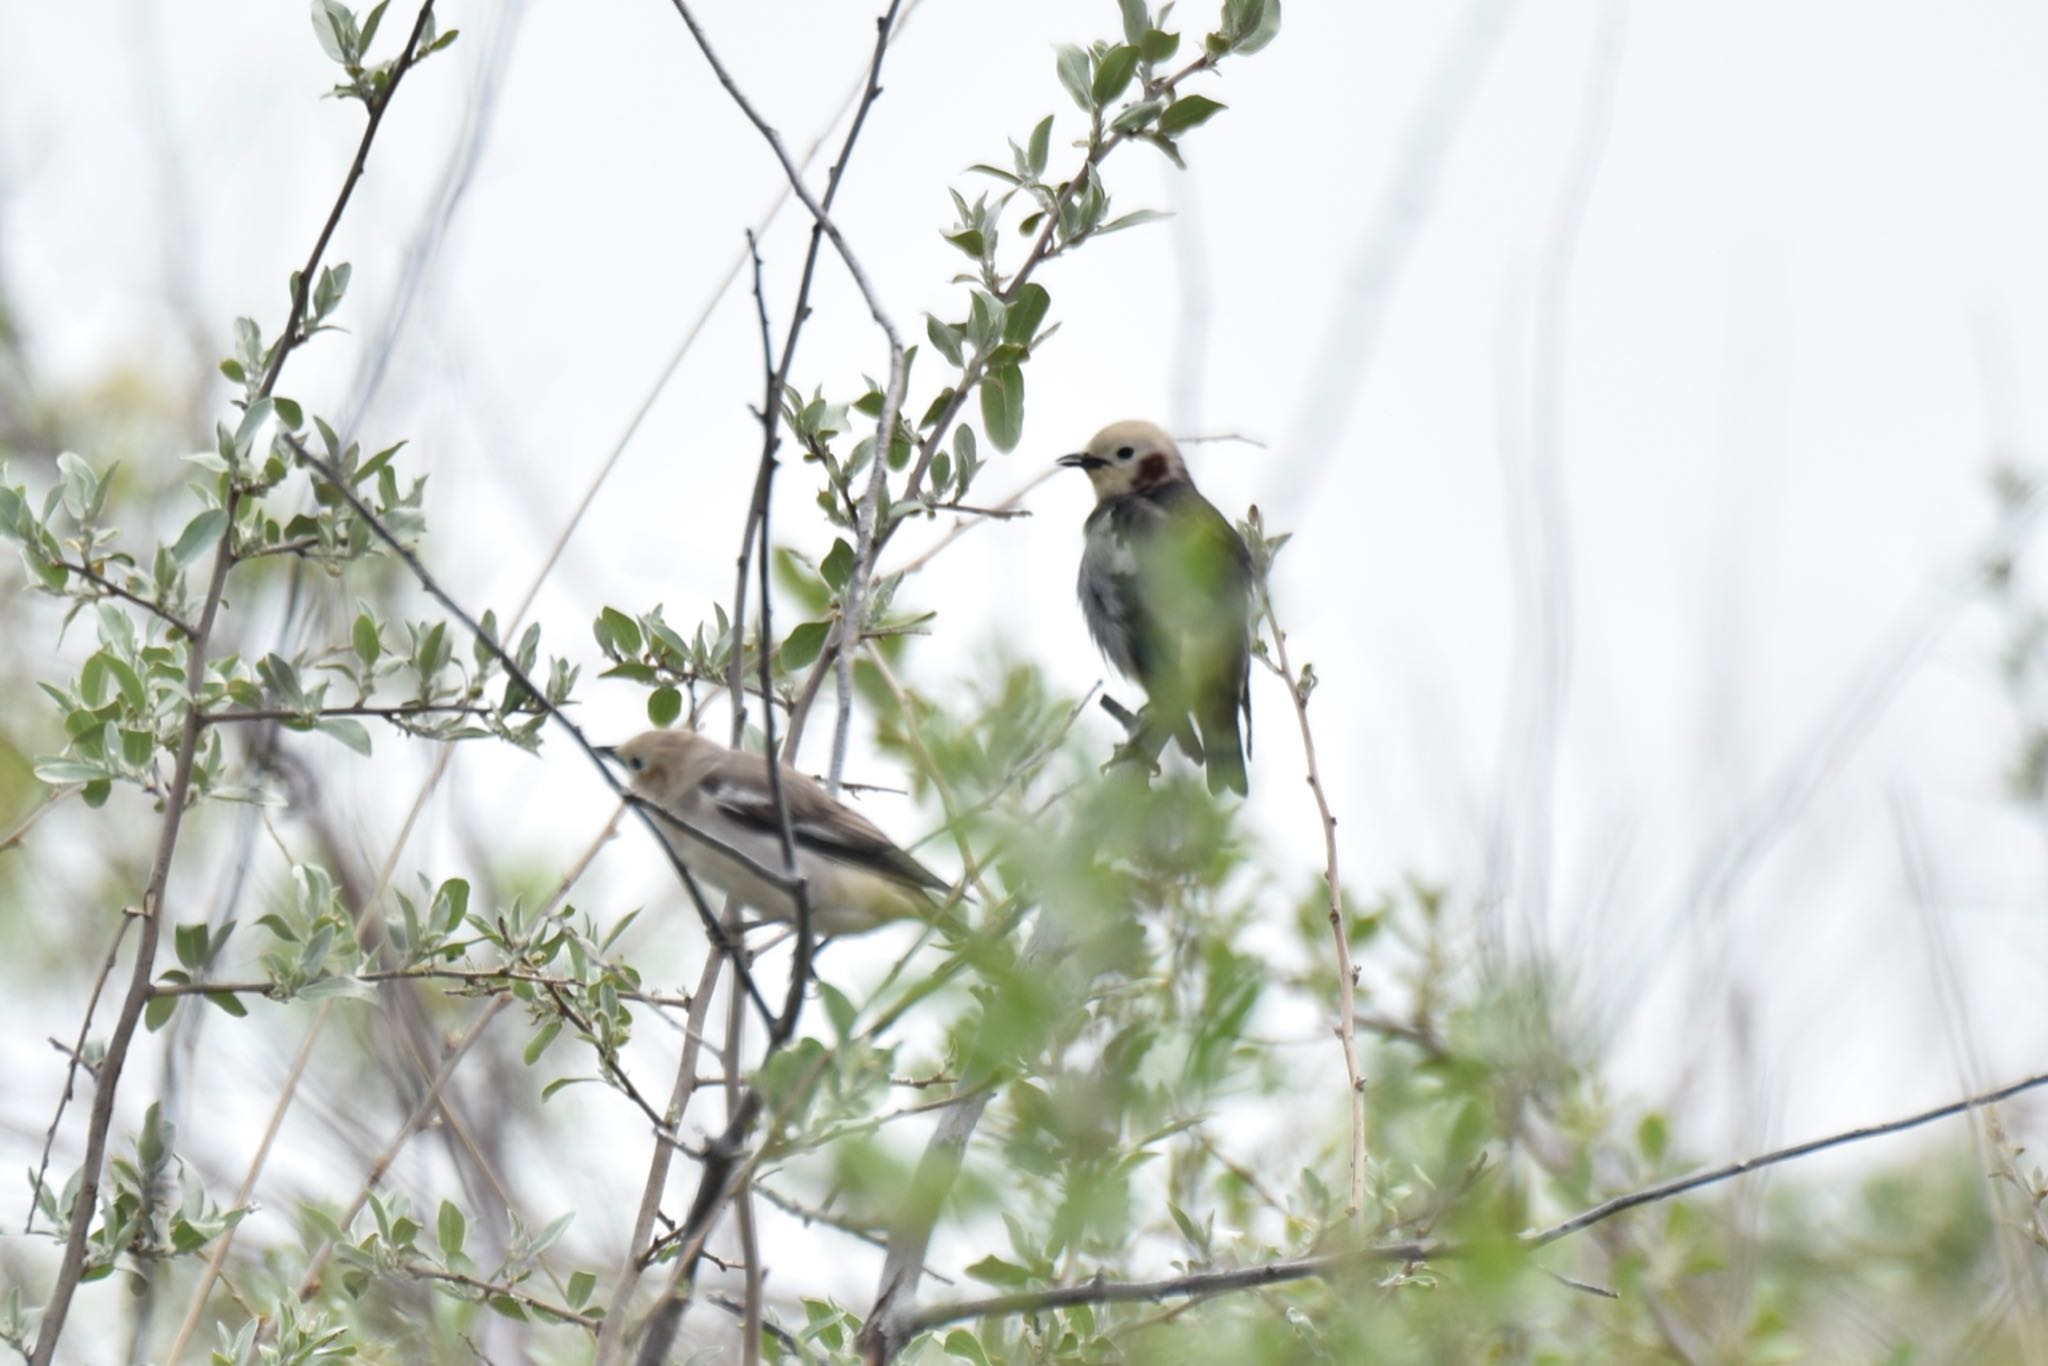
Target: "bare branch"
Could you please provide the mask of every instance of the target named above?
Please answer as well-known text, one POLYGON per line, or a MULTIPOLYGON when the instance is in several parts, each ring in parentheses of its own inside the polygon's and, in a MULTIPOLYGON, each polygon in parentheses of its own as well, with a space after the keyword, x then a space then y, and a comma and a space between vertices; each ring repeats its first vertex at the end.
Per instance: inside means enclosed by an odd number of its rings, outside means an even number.
POLYGON ((1440 1245, 1407 1241, 1357 1252, 1328 1254, 1141 1282, 1116 1282, 1098 1278, 1076 1285, 1002 1295, 932 1307, 914 1315, 908 1324, 909 1336, 960 1321, 1035 1312, 1084 1304, 1151 1302, 1175 1296, 1201 1297, 1305 1279, 1325 1277, 1339 1271, 1376 1262, 1412 1262, 1443 1254, 1440 1245))
POLYGON ((47 1131, 39 1163, 32 1182, 31 1198, 23 1232, 32 1232, 54 1141, 64 1113, 73 1095, 77 1073, 83 1063, 85 1047, 100 998, 118 960, 119 950, 134 917, 124 911, 92 991, 75 1042, 66 1052, 68 1060, 63 1090, 47 1131))
POLYGON ((1616 1197, 1526 1237, 1530 1246, 1544 1246, 1625 1211, 1671 1198, 1691 1191, 1829 1149, 1909 1130, 1938 1120, 1965 1114, 2048 1084, 2048 1073, 2040 1073, 1992 1090, 1896 1119, 1853 1129, 1775 1150, 1616 1197))
POLYGON ((1310 680, 1294 673, 1287 651, 1287 635, 1277 619, 1268 584, 1262 574, 1258 587, 1258 606, 1273 639, 1274 658, 1259 650, 1259 658, 1283 681, 1293 706, 1303 746, 1308 782, 1319 813, 1324 845, 1327 910, 1338 971, 1339 1038, 1350 1092, 1350 1182, 1347 1212, 1359 1230, 1364 1230, 1367 1151, 1367 1120, 1364 1078, 1359 1064, 1355 999, 1359 977, 1349 950, 1350 926, 1345 912, 1334 818, 1321 777, 1308 715, 1310 680))

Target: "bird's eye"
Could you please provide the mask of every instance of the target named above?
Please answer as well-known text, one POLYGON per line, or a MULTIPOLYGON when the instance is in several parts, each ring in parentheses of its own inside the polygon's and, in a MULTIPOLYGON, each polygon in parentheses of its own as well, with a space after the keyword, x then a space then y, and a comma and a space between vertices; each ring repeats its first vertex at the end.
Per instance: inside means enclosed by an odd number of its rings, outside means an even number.
POLYGON ((1119 460, 1129 460, 1134 454, 1134 448, 1130 446, 1125 446, 1118 449, 1115 457, 1119 460))
POLYGON ((636 773, 644 770, 645 762, 643 758, 636 756, 628 761, 630 769, 636 773))

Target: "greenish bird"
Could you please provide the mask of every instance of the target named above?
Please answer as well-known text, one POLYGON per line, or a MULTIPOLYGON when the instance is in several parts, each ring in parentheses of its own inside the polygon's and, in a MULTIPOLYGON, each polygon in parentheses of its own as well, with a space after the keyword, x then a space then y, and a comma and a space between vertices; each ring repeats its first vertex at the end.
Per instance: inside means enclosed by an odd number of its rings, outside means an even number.
POLYGON ((1210 791, 1248 793, 1245 758, 1250 730, 1249 683, 1254 571, 1249 551, 1230 523, 1195 487, 1178 446, 1164 430, 1146 421, 1122 421, 1104 428, 1079 452, 1061 457, 1058 463, 1087 472, 1098 502, 1086 521, 1077 593, 1090 633, 1110 663, 1144 688, 1149 702, 1137 742, 1153 753, 1170 736, 1193 762, 1205 766, 1210 791))

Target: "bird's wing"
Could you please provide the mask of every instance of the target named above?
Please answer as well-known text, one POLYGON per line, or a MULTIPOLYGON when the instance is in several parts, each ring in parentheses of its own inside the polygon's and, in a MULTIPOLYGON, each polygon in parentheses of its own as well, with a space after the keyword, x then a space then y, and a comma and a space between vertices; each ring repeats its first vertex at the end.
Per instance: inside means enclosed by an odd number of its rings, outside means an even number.
MULTIPOLYGON (((798 846, 837 861, 865 868, 899 882, 942 892, 949 886, 888 838, 879 828, 855 811, 835 800, 814 779, 781 765, 780 776, 793 839, 798 846)), ((763 759, 757 755, 737 755, 706 778, 702 790, 706 798, 733 821, 780 838, 781 822, 763 759)))

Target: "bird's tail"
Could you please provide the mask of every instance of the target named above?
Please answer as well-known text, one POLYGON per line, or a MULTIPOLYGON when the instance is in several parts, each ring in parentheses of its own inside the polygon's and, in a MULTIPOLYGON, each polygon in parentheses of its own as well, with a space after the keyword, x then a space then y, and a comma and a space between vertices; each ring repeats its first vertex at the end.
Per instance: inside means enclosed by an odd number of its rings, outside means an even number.
POLYGON ((1219 699, 1213 699, 1198 710, 1203 747, 1206 751, 1207 787, 1216 795, 1228 790, 1243 796, 1248 794, 1248 779, 1239 727, 1238 698, 1227 695, 1219 699))

